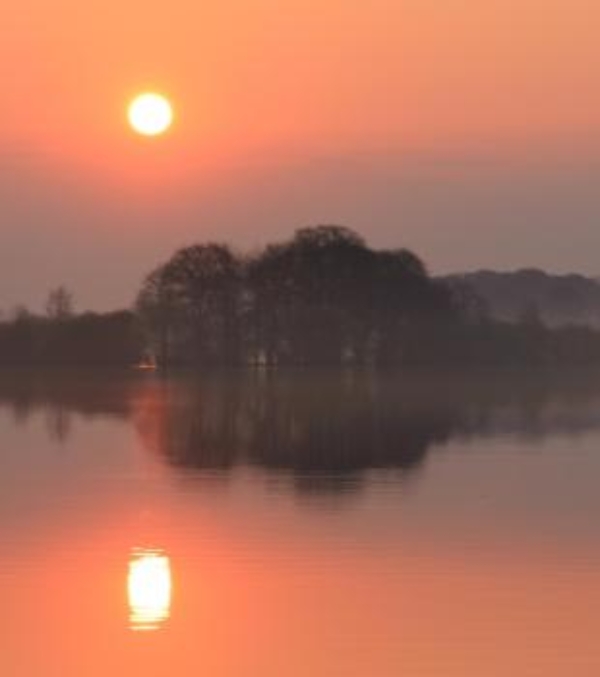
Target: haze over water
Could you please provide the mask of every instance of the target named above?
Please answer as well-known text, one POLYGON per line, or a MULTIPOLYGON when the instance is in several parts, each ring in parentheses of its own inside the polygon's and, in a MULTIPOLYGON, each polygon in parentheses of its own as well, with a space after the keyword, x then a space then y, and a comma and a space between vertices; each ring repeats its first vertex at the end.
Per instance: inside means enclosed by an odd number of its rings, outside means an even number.
POLYGON ((460 381, 448 375, 413 378, 313 374, 300 376, 206 377, 202 380, 71 376, 4 378, 0 390, 0 522, 3 538, 0 544, 0 674, 9 676, 92 677, 109 674, 208 675, 212 677, 391 676, 468 677, 595 675, 600 669, 597 635, 600 620, 597 525, 600 424, 600 381, 591 376, 519 378, 489 374, 460 381))

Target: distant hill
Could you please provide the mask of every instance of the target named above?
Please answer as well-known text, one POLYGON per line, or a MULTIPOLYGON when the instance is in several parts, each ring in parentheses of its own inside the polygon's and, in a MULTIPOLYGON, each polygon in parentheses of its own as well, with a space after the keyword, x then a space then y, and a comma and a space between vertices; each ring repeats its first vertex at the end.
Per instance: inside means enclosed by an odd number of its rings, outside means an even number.
POLYGON ((447 276, 443 279, 453 285, 459 284, 467 287, 483 300, 490 315, 497 319, 514 321, 534 312, 538 313, 541 320, 547 325, 553 327, 575 324, 582 324, 600 328, 600 280, 576 274, 560 275, 553 275, 537 269, 523 269, 513 272, 499 272, 484 270, 471 273, 459 274, 447 276))

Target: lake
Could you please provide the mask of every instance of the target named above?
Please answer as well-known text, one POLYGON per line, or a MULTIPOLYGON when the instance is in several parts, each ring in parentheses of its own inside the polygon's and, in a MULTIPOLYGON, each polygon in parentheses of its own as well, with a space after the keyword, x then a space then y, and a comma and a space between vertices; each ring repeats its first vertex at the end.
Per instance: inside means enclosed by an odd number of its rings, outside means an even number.
POLYGON ((451 374, 285 373, 226 374, 162 379, 154 375, 14 372, 0 375, 0 590, 0 674, 4 677, 96 677, 114 675, 256 677, 589 677, 600 674, 600 539, 600 376, 591 373, 543 374, 451 374))

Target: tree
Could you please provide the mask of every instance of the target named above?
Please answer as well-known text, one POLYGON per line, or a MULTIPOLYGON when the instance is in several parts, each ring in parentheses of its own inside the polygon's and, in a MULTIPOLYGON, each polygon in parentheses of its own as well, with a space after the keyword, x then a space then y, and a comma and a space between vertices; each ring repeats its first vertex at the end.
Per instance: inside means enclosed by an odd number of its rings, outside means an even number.
POLYGON ((422 355, 430 352, 432 339, 455 315, 450 290, 431 279, 422 261, 408 249, 379 251, 375 253, 370 293, 372 360, 382 364, 419 361, 422 355))
POLYGON ((266 356, 269 362, 319 363, 338 364, 346 354, 356 355, 362 332, 357 329, 363 313, 365 284, 372 255, 359 235, 346 228, 328 225, 299 229, 290 241, 269 247, 250 263, 248 275, 251 303, 251 325, 260 352, 266 356))
POLYGON ((63 320, 69 317, 73 314, 73 295, 62 285, 49 292, 46 303, 46 313, 49 318, 53 320, 63 320))
POLYGON ((357 233, 341 226, 322 225, 298 230, 290 240, 268 246, 257 255, 244 259, 236 257, 226 246, 217 244, 195 245, 181 250, 147 278, 138 299, 137 307, 162 362, 179 361, 183 363, 220 364, 247 363, 333 365, 337 364, 392 363, 425 359, 430 350, 442 348, 439 338, 443 326, 455 320, 459 312, 448 288, 430 278, 422 261, 409 250, 372 251, 357 233))
POLYGON ((162 346, 160 354, 164 360, 179 360, 205 364, 232 363, 239 359, 239 316, 241 285, 241 263, 227 246, 218 244, 196 245, 179 250, 168 262, 147 278, 136 305, 143 318, 155 344, 162 346))
POLYGON ((164 266, 160 266, 147 276, 135 304, 137 315, 141 318, 150 349, 161 366, 165 367, 171 362, 172 344, 177 325, 178 314, 176 300, 171 290, 164 279, 164 266))

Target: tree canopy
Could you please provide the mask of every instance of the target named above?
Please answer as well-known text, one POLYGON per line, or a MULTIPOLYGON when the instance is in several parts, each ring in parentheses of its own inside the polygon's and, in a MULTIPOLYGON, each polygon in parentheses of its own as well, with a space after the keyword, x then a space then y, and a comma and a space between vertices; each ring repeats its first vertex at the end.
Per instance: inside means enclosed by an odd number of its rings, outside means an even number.
POLYGON ((211 243, 184 248, 147 277, 138 298, 137 307, 155 352, 163 362, 225 365, 245 363, 322 365, 392 362, 421 358, 418 345, 429 345, 425 335, 433 337, 440 322, 451 322, 456 315, 449 290, 430 278, 422 261, 409 250, 376 251, 368 247, 363 238, 348 228, 332 225, 299 229, 290 240, 270 245, 254 256, 240 257, 225 245, 211 243))

